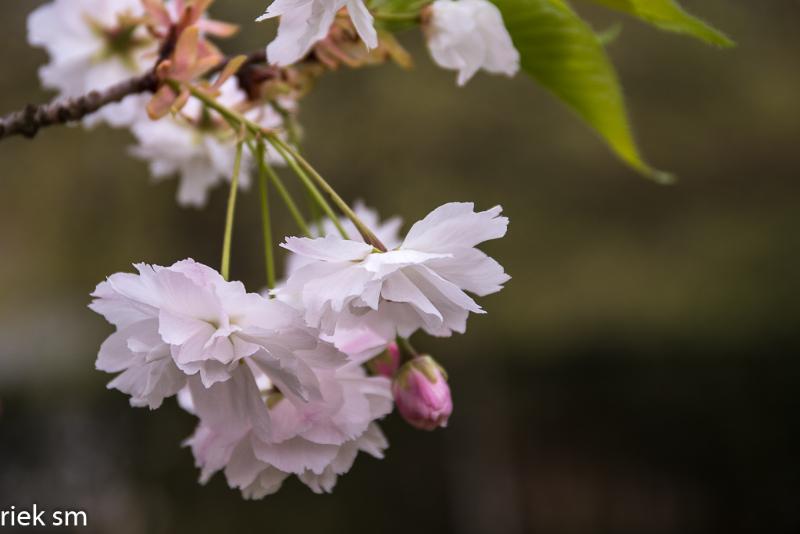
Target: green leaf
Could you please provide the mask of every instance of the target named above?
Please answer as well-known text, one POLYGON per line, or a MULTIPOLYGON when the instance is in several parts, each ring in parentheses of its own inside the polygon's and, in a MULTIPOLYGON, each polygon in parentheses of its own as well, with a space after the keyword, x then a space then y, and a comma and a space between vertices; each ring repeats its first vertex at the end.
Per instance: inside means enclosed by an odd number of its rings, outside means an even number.
POLYGON ((520 55, 522 69, 562 100, 599 133, 622 160, 644 175, 658 182, 667 183, 672 182, 672 175, 651 168, 643 159, 634 140, 624 103, 622 91, 613 67, 595 33, 563 0, 493 0, 501 11, 505 24, 520 55))
POLYGON ((721 32, 710 26, 701 20, 688 13, 674 0, 589 0, 595 3, 630 14, 663 30, 691 35, 710 44, 722 47, 734 47, 734 42, 721 32))

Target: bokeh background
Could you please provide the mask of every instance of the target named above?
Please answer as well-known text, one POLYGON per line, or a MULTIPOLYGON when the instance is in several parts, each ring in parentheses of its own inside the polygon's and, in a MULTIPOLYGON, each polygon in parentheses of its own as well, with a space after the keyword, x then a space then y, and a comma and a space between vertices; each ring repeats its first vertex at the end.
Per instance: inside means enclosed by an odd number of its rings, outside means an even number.
MULTIPOLYGON (((609 49, 623 79, 641 145, 652 163, 681 177, 674 187, 655 186, 626 169, 563 107, 522 75, 513 80, 479 75, 462 90, 454 86, 454 74, 433 68, 416 32, 402 36, 417 62, 410 74, 392 66, 328 75, 301 105, 307 155, 344 194, 412 222, 447 200, 475 200, 481 208, 501 203, 512 222, 507 238, 486 247, 514 277, 503 292, 482 300, 489 315, 471 318, 468 334, 444 340, 414 339, 449 369, 457 409, 446 432, 418 433, 391 416, 383 425, 392 445, 385 461, 362 457, 330 496, 317 496, 295 481, 264 501, 246 502, 218 476, 207 487, 198 486, 190 452, 180 446, 195 422, 170 401, 158 412, 130 408, 122 394, 104 389, 109 377, 93 370, 96 350, 111 328, 85 307, 97 281, 138 261, 166 264, 188 256, 216 266, 221 241, 225 191, 217 190, 203 212, 175 206, 175 181, 151 184, 145 165, 126 156, 132 138, 124 131, 51 128, 34 141, 11 139, 0 142, 0 504, 87 510, 91 532, 136 533, 213 532, 546 534, 744 532, 800 532, 800 364, 798 360, 800 224, 800 5, 796 1, 740 2, 685 0, 684 4, 733 35, 740 46, 725 52, 577 4, 599 30, 624 20, 622 35, 609 49)), ((0 7, 4 54, 0 78, 0 112, 50 97, 38 87, 36 71, 47 57, 25 43, 25 16, 39 1, 5 2, 0 7)), ((257 202, 253 193, 241 197, 232 272, 254 289, 262 285, 257 202)), ((250 23, 263 5, 226 0, 212 9, 219 18, 242 23, 246 30, 226 47, 229 51, 256 49, 266 42, 271 28, 250 23)), ((291 233, 290 219, 281 211, 278 232, 291 233)))

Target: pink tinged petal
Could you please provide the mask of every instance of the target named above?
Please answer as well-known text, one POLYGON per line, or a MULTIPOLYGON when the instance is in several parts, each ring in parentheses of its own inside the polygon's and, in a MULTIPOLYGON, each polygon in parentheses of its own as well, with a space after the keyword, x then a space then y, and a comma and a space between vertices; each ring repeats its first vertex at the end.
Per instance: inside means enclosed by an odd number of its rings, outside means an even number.
MULTIPOLYGON (((129 331, 131 327, 128 327, 116 332, 108 337, 102 344, 99 351, 97 360, 95 365, 98 370, 110 373, 120 372, 135 364, 143 359, 141 356, 134 353, 128 348, 129 331)), ((135 324, 131 326, 135 328, 139 325, 135 324)))
POLYGON ((170 269, 160 269, 157 274, 162 296, 162 309, 180 315, 194 318, 220 325, 226 322, 226 316, 219 299, 211 287, 204 287, 198 284, 187 275, 170 269))
POLYGON ((224 468, 231 458, 233 451, 238 444, 247 437, 247 431, 229 432, 218 432, 200 422, 193 435, 185 441, 182 445, 191 447, 195 460, 196 467, 201 468, 200 483, 205 485, 215 473, 224 468))
POLYGON ((260 499, 279 490, 288 474, 280 471, 256 459, 252 451, 249 440, 244 440, 235 449, 225 469, 226 478, 230 486, 241 490, 244 498, 249 499, 260 499))
POLYGON ((132 305, 137 305, 142 306, 141 310, 153 310, 159 307, 162 302, 162 297, 159 285, 156 278, 154 267, 144 264, 135 264, 134 266, 139 272, 139 274, 125 273, 117 273, 108 277, 107 282, 111 290, 131 301, 132 305))
POLYGON ((185 275, 191 281, 198 286, 206 288, 228 285, 237 286, 241 292, 245 292, 243 286, 234 282, 226 282, 219 272, 209 267, 190 258, 178 261, 169 267, 167 270, 185 275))
POLYGON ((443 278, 453 283, 462 289, 481 296, 485 296, 500 291, 504 285, 511 277, 505 273, 503 267, 496 261, 478 249, 471 248, 454 251, 452 258, 430 262, 427 266, 443 278))
POLYGON ((311 4, 313 0, 276 0, 269 5, 264 14, 257 18, 256 21, 260 22, 269 18, 273 18, 290 12, 291 11, 300 9, 311 4))
POLYGON ((188 384, 182 388, 178 393, 176 398, 179 406, 184 410, 192 415, 196 415, 194 404, 188 384))
POLYGON ((325 0, 313 0, 309 2, 298 3, 295 8, 285 9, 281 16, 276 38, 267 46, 266 55, 271 65, 288 66, 303 58, 318 41, 326 37, 335 18, 336 12, 341 6, 338 2, 332 2, 325 0))
POLYGON ((452 332, 464 333, 466 329, 466 322, 470 312, 484 313, 482 309, 465 294, 444 280, 440 280, 436 283, 431 283, 435 276, 430 273, 423 275, 417 271, 409 270, 408 276, 413 282, 429 299, 441 315, 441 321, 435 322, 426 319, 423 327, 430 335, 445 337, 452 335, 452 332), (442 289, 451 290, 445 293, 442 289))
POLYGON ((329 236, 315 239, 307 238, 288 237, 282 247, 296 254, 318 260, 332 262, 358 261, 367 257, 372 251, 372 246, 365 243, 347 240, 334 236, 329 236))
POLYGON ((350 329, 346 328, 337 328, 333 335, 328 339, 340 350, 351 358, 363 363, 384 349, 386 345, 386 337, 380 334, 367 326, 359 327, 350 329))
POLYGON ((262 399, 253 374, 246 365, 239 365, 231 371, 229 380, 206 387, 196 378, 189 379, 189 383, 196 412, 204 424, 218 432, 229 434, 251 430, 261 439, 269 440, 270 417, 266 406, 262 399))
POLYGON ((110 323, 120 328, 124 327, 136 322, 154 317, 157 313, 157 308, 134 301, 116 292, 109 282, 102 282, 91 295, 96 299, 88 306, 91 310, 101 315, 110 323))
POLYGON ((382 292, 382 297, 390 302, 407 303, 412 305, 421 313, 432 317, 441 321, 443 318, 439 311, 428 298, 402 271, 398 271, 384 281, 382 292))
POLYGON ((304 290, 303 301, 306 307, 307 311, 324 309, 327 304, 334 313, 341 312, 349 301, 363 294, 368 283, 372 277, 371 273, 356 265, 352 265, 326 277, 313 280, 306 284, 304 290))
POLYGON ((362 0, 347 0, 347 10, 359 36, 364 42, 369 50, 378 47, 378 39, 377 34, 373 26, 373 18, 366 6, 362 0))
POLYGON ((425 266, 410 268, 406 271, 407 276, 424 291, 426 286, 430 285, 444 297, 458 307, 474 313, 485 313, 477 303, 456 285, 443 278, 431 269, 425 266))
POLYGON ((372 423, 364 434, 357 442, 360 449, 376 458, 381 459, 384 457, 383 451, 388 448, 389 444, 388 441, 377 424, 372 423))
POLYGON ((162 403, 164 398, 175 395, 186 383, 186 376, 179 371, 171 360, 166 359, 150 362, 146 362, 128 369, 108 384, 108 388, 115 388, 132 396, 130 402, 132 406, 137 407, 147 406, 151 409, 157 409, 162 403))
POLYGON ((299 475, 298 478, 316 494, 328 493, 332 492, 338 478, 335 472, 329 466, 321 474, 317 474, 307 471, 299 475))
POLYGON ((253 445, 255 456, 260 460, 282 471, 291 473, 300 474, 307 470, 317 474, 322 473, 326 467, 335 457, 340 447, 333 445, 322 445, 310 442, 302 438, 294 438, 280 443, 267 443, 260 440, 254 440, 253 445))
POLYGON ((199 372, 202 383, 207 388, 219 383, 229 380, 232 364, 226 364, 211 360, 196 362, 181 367, 182 370, 188 374, 193 374, 192 369, 193 366, 199 372))
POLYGON ((164 341, 172 345, 181 346, 191 343, 192 351, 191 356, 183 355, 180 359, 185 362, 204 358, 204 351, 205 345, 215 332, 215 328, 207 322, 196 318, 178 314, 162 309, 159 314, 158 319, 159 324, 158 331, 164 341), (196 350, 197 354, 193 354, 196 350))
POLYGON ((499 216, 503 209, 498 206, 482 212, 474 212, 472 203, 449 203, 435 209, 422 220, 414 224, 406 236, 401 248, 441 253, 464 248, 470 248, 482 242, 503 237, 507 231, 508 218, 499 216))
POLYGON ((269 466, 255 458, 252 449, 251 442, 249 437, 240 441, 232 452, 225 468, 225 475, 229 485, 232 487, 241 489, 251 485, 257 478, 260 472, 269 466))
POLYGON ((434 260, 450 257, 450 254, 429 253, 412 250, 405 250, 401 249, 378 254, 372 254, 364 260, 363 265, 365 270, 375 274, 376 278, 383 278, 400 269, 406 266, 422 264, 434 260))
POLYGON ((251 359, 252 363, 272 381, 282 392, 296 396, 304 401, 320 398, 319 383, 313 371, 302 361, 292 356, 288 358, 275 358, 265 352, 259 352, 251 359))

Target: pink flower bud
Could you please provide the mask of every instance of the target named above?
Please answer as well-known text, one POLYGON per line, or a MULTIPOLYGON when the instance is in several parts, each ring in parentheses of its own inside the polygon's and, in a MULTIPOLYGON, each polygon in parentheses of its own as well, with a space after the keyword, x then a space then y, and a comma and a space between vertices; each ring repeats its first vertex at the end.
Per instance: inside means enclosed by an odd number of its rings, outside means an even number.
POLYGON ((392 379, 398 369, 401 359, 401 352, 396 342, 390 342, 385 351, 368 362, 369 369, 376 375, 382 376, 392 379))
POLYGON ((447 382, 445 371, 430 356, 425 355, 415 358, 403 365, 394 380, 392 386, 393 395, 399 412, 406 421, 416 428, 426 430, 433 430, 438 427, 445 427, 452 412, 453 407, 450 389, 447 382))

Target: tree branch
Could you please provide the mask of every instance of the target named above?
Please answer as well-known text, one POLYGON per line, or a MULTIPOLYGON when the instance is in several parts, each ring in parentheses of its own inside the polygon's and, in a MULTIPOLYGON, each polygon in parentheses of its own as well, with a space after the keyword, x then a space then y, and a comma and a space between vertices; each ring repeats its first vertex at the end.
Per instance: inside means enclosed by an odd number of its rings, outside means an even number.
POLYGON ((79 97, 67 99, 57 99, 49 103, 40 105, 28 104, 24 109, 13 112, 0 118, 0 139, 16 135, 21 135, 28 138, 33 138, 41 128, 78 121, 108 104, 119 102, 129 95, 155 91, 157 84, 157 80, 153 71, 147 74, 127 80, 102 91, 93 91, 79 97))

